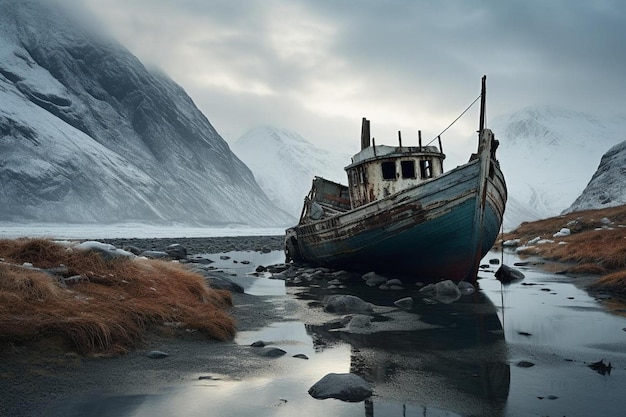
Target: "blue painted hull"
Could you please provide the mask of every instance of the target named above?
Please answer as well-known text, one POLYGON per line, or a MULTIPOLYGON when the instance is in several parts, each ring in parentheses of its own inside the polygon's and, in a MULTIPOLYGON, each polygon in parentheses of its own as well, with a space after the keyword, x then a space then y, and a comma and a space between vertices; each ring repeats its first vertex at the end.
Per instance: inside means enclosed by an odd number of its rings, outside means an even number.
POLYGON ((288 230, 297 237, 298 258, 309 263, 339 268, 397 273, 407 280, 420 281, 449 279, 475 281, 479 262, 493 245, 499 233, 507 196, 506 186, 498 163, 490 157, 487 149, 481 157, 440 176, 385 198, 343 213, 317 221, 304 223, 288 230))

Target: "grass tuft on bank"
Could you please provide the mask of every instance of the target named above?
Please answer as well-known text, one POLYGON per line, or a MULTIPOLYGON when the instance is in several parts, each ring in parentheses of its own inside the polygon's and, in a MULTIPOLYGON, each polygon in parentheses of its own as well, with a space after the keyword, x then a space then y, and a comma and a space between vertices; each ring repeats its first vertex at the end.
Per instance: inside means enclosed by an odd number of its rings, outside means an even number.
POLYGON ((504 240, 520 239, 520 247, 517 253, 523 256, 538 256, 546 259, 572 264, 567 272, 579 274, 594 274, 602 276, 591 285, 591 289, 605 290, 626 295, 626 205, 616 207, 576 212, 533 222, 523 223, 515 230, 504 235, 504 240), (553 236, 563 228, 569 229, 571 234, 567 236, 553 236), (544 239, 543 243, 528 244, 536 238, 544 239))
POLYGON ((153 327, 197 331, 214 340, 229 340, 235 335, 235 323, 228 311, 233 302, 229 292, 210 288, 202 276, 186 269, 183 265, 165 261, 130 258, 104 259, 98 252, 77 250, 46 239, 0 240, 0 343, 27 344, 60 337, 80 354, 98 356, 111 356, 125 353, 141 345, 147 330, 153 327), (57 271, 63 271, 62 275, 71 279, 60 278, 57 271))

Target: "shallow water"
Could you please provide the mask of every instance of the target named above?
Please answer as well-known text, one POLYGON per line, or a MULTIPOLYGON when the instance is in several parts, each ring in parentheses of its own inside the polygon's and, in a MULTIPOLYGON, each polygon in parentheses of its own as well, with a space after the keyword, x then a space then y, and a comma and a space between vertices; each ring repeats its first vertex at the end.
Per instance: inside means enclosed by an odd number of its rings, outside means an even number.
MULTIPOLYGON (((455 416, 460 415, 505 416, 545 415, 558 416, 605 416, 622 415, 626 402, 623 392, 626 380, 626 318, 608 313, 599 301, 572 285, 568 279, 532 268, 523 269, 526 279, 503 287, 493 276, 493 271, 481 271, 480 290, 449 304, 437 303, 423 298, 416 288, 396 292, 372 289, 360 283, 341 289, 327 289, 320 287, 285 287, 282 281, 244 275, 258 265, 282 262, 280 251, 267 254, 239 252, 226 254, 214 266, 232 272, 248 292, 262 296, 271 296, 271 300, 295 300, 299 307, 286 321, 278 321, 261 330, 237 334, 236 343, 247 346, 258 340, 287 351, 283 357, 268 360, 275 361, 271 371, 237 381, 218 375, 199 381, 196 375, 161 395, 77 399, 74 410, 99 410, 99 416, 390 416, 455 416), (308 395, 308 389, 326 373, 358 373, 373 384, 374 396, 366 402, 348 403, 337 400, 316 400, 308 395), (336 320, 342 316, 325 313, 320 305, 324 297, 338 293, 354 294, 377 305, 372 326, 365 331, 348 331, 336 320), (601 375, 587 366, 601 359, 614 366, 610 375, 601 375), (411 295, 416 302, 409 311, 394 308, 392 301, 411 295), (530 367, 517 366, 522 361, 533 363, 530 367), (296 353, 306 355, 307 359, 295 358, 296 353)), ((504 263, 511 265, 518 260, 513 254, 505 254, 504 263)), ((487 258, 499 258, 500 254, 490 254, 487 258)))

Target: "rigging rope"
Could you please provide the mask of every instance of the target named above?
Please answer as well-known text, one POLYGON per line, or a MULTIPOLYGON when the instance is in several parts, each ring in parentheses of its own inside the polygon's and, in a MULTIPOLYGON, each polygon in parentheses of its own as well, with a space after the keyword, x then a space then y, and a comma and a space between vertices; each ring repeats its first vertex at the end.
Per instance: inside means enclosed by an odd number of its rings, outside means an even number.
POLYGON ((442 135, 468 111, 481 97, 481 93, 462 113, 449 125, 438 135, 433 138, 430 142, 425 145, 428 146, 438 138, 442 135))

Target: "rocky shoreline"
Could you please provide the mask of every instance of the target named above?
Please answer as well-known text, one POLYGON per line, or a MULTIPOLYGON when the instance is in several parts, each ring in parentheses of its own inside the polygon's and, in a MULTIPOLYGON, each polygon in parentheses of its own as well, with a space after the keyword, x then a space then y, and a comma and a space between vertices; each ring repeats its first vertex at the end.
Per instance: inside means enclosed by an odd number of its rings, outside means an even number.
POLYGON ((283 250, 284 246, 284 236, 253 236, 231 237, 183 238, 155 238, 143 239, 139 238, 123 239, 99 239, 100 242, 111 244, 119 248, 129 246, 133 246, 145 250, 162 251, 170 245, 178 244, 186 248, 188 255, 208 254, 235 251, 256 251, 261 252, 271 250, 283 250))

